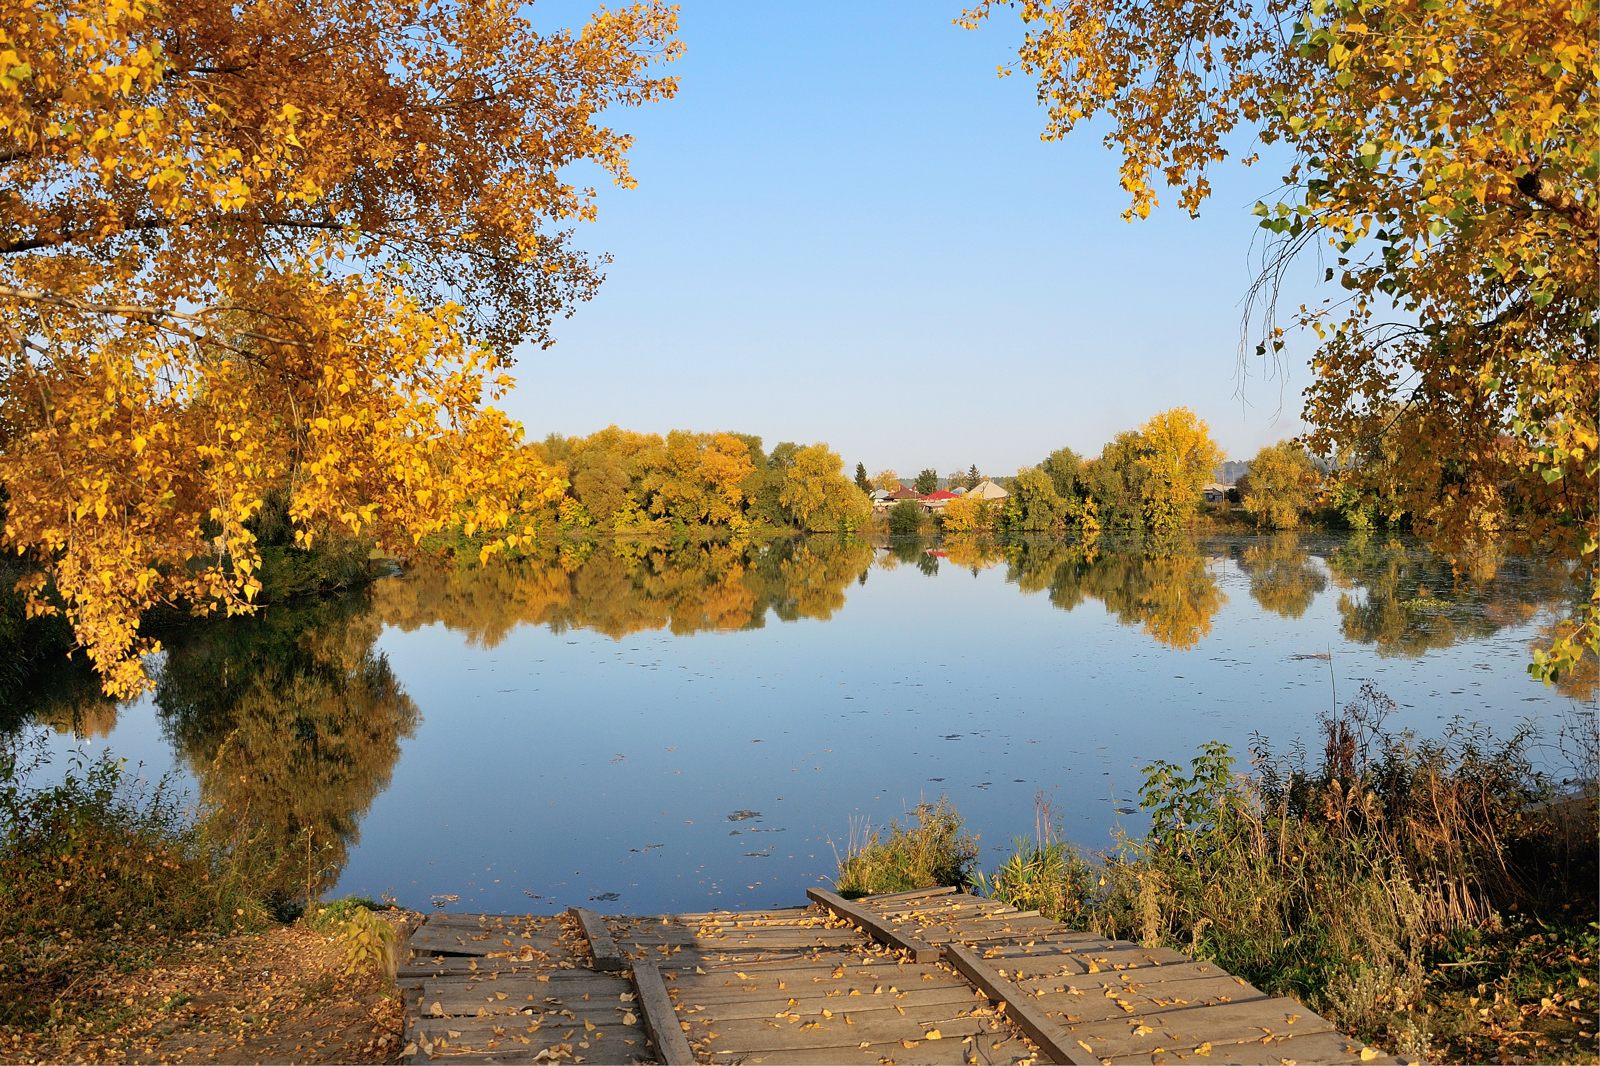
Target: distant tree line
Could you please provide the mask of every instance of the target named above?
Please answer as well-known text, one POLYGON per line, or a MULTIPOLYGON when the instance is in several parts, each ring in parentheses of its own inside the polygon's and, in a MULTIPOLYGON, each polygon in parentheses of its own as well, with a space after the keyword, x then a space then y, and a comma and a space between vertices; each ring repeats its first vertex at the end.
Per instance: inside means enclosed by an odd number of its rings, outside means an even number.
POLYGON ((673 431, 666 435, 636 433, 613 426, 585 437, 565 437, 555 433, 529 448, 565 489, 531 530, 556 526, 612 534, 679 534, 723 530, 739 535, 789 531, 839 532, 860 529, 871 513, 866 493, 843 473, 843 460, 824 443, 804 445, 784 441, 766 453, 761 437, 752 434, 673 431))

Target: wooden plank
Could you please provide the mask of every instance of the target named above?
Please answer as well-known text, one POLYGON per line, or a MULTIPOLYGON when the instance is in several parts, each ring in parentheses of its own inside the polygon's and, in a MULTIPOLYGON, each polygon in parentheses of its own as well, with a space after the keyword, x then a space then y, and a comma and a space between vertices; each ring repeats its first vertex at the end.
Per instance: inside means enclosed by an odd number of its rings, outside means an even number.
POLYGON ((690 1048, 658 968, 652 962, 638 962, 633 968, 633 979, 638 994, 642 1017, 665 1066, 693 1066, 696 1060, 690 1048))
POLYGON ((793 1012, 804 1018, 821 1017, 824 1010, 839 1014, 847 1012, 856 1017, 873 1011, 924 1010, 931 1006, 953 1013, 985 1004, 963 980, 937 986, 930 985, 908 989, 899 995, 865 993, 857 996, 827 996, 815 992, 746 994, 733 997, 702 996, 692 993, 679 995, 677 1002, 688 1020, 701 1015, 715 1019, 718 1024, 741 1018, 772 1018, 781 1013, 793 1012))
POLYGON ((688 1037, 702 1045, 702 1052, 742 1052, 753 1056, 771 1050, 852 1046, 864 1042, 887 1045, 903 1040, 917 1043, 929 1039, 927 1034, 936 1031, 941 1035, 934 1039, 958 1041, 965 1037, 989 1033, 989 1018, 957 1017, 947 1009, 901 1014, 894 1011, 842 1012, 829 1019, 814 1017, 797 1022, 772 1018, 723 1020, 711 1019, 707 1024, 695 1024, 688 1037))
POLYGON ((422 989, 408 989, 404 992, 407 1009, 420 1016, 441 1017, 476 1017, 481 1010, 485 1015, 552 1014, 566 1012, 594 1019, 633 1009, 628 1002, 620 1002, 619 992, 632 993, 632 984, 620 979, 614 988, 591 987, 583 991, 592 998, 586 999, 569 989, 566 995, 552 994, 552 986, 536 983, 511 985, 504 982, 471 986, 460 983, 426 986, 422 989))
POLYGON ((548 935, 524 936, 512 930, 477 929, 444 926, 430 921, 410 937, 408 944, 411 951, 418 954, 486 955, 491 954, 521 953, 524 945, 532 951, 548 955, 569 953, 556 938, 548 935))
POLYGON ((939 949, 916 938, 896 931, 886 920, 864 908, 844 900, 833 892, 815 888, 807 888, 807 896, 879 940, 905 952, 915 961, 920 963, 936 961, 940 955, 939 949))
POLYGON ((619 1019, 609 1020, 589 1030, 582 1021, 551 1024, 534 1018, 501 1017, 493 1019, 463 1018, 420 1018, 409 1028, 408 1039, 424 1047, 432 1045, 434 1054, 488 1053, 503 1056, 514 1053, 525 1063, 543 1047, 558 1043, 572 1044, 578 1054, 593 1061, 614 1062, 648 1055, 645 1029, 640 1025, 627 1026, 619 1019), (589 1043, 591 1048, 577 1049, 580 1043, 589 1043))
POLYGON ((865 1049, 856 1044, 825 1048, 783 1049, 755 1053, 709 1050, 709 1062, 721 1066, 878 1066, 882 1063, 901 1063, 922 1066, 957 1066, 971 1062, 983 1064, 1012 1064, 1031 1057, 1032 1051, 1021 1039, 1006 1032, 967 1040, 913 1041, 910 1050, 897 1041, 871 1043, 865 1049))
POLYGON ((597 913, 585 908, 571 907, 568 912, 578 921, 591 949, 595 969, 606 971, 618 971, 624 968, 625 964, 603 920, 597 913))
POLYGON ((1060 1027, 1032 1004, 1017 1001, 1031 999, 1004 979, 972 951, 962 946, 953 944, 945 948, 946 959, 980 990, 997 1002, 1004 1002, 1006 1014, 1055 1062, 1064 1066, 1099 1066, 1099 1058, 1064 1044, 1060 1027))
POLYGON ((1291 1061, 1306 1064, 1362 1064, 1392 1066, 1402 1061, 1380 1051, 1368 1061, 1361 1058, 1362 1045, 1360 1041, 1331 1032, 1323 1032, 1265 1045, 1259 1042, 1224 1044, 1213 1044, 1205 1057, 1194 1057, 1192 1048, 1105 1056, 1103 1061, 1128 1064, 1178 1066, 1182 1063, 1203 1063, 1207 1066, 1251 1066, 1265 1062, 1291 1061))
POLYGON ((921 889, 859 897, 857 903, 872 905, 928 897, 934 897, 954 894, 960 892, 960 886, 944 886, 927 889, 921 889))
POLYGON ((420 976, 469 975, 477 973, 553 973, 577 968, 574 959, 561 960, 554 965, 536 960, 528 960, 474 956, 429 956, 414 958, 400 966, 398 973, 401 980, 420 976))

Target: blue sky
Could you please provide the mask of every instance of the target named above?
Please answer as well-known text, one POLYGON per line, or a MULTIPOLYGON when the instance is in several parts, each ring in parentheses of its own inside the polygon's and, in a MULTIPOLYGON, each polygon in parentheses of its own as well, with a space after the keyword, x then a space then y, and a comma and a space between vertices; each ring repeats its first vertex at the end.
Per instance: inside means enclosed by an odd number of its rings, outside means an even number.
MULTIPOLYGON (((1011 472, 1065 443, 1085 454, 1164 407, 1186 404, 1205 417, 1231 458, 1249 458, 1258 447, 1298 432, 1305 342, 1294 344, 1284 377, 1264 379, 1259 361, 1238 398, 1239 321, 1258 232, 1249 207, 1274 193, 1281 166, 1223 167, 1213 176, 1217 192, 1197 221, 1166 197, 1150 220, 1125 223, 1115 155, 1100 144, 1104 128, 1084 129, 1065 142, 1042 143, 1043 113, 1025 76, 996 77, 1022 35, 1014 14, 972 33, 952 25, 960 2, 767 4, 684 0, 681 15, 680 95, 672 101, 608 114, 608 123, 638 137, 631 159, 638 189, 600 188, 598 222, 578 227, 578 246, 615 256, 599 296, 558 325, 555 348, 524 352, 508 407, 533 436, 587 433, 611 423, 646 431, 735 429, 777 440, 827 441, 853 466, 1011 472)), ((581 24, 588 5, 546 0, 531 10, 540 26, 581 24)), ((578 184, 597 184, 604 175, 573 171, 578 184)))

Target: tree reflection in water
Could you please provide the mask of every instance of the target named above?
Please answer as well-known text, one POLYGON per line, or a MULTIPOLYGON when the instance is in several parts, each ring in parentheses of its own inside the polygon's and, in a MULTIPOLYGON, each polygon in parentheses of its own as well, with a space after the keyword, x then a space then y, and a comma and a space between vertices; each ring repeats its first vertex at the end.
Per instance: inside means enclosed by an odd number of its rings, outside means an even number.
POLYGON ((403 576, 380 580, 373 597, 382 621, 406 631, 439 621, 481 647, 496 647, 518 624, 544 625, 559 633, 576 627, 596 630, 616 639, 637 631, 668 628, 678 636, 708 630, 761 628, 769 612, 786 622, 802 618, 827 619, 844 606, 847 586, 861 579, 872 563, 872 546, 852 539, 812 537, 801 541, 779 541, 765 548, 690 543, 677 545, 629 542, 597 545, 583 557, 525 559, 482 567, 415 567, 403 576))
POLYGON ((1357 533, 1326 556, 1336 586, 1343 590, 1339 602, 1342 634, 1348 641, 1374 645, 1381 656, 1414 656, 1468 639, 1487 638, 1505 627, 1534 623, 1543 612, 1564 607, 1571 583, 1557 567, 1519 557, 1478 560, 1473 568, 1453 566, 1451 560, 1397 539, 1384 540, 1357 533))
MULTIPOLYGON (((865 582, 870 569, 911 565, 931 577, 943 561, 975 573, 1004 562, 1006 580, 1068 612, 1094 599, 1122 624, 1140 626, 1151 639, 1174 649, 1194 648, 1209 633, 1225 599, 1210 564, 1231 558, 1250 579, 1250 597, 1263 609, 1291 619, 1302 617, 1333 576, 1343 637, 1387 655, 1416 655, 1511 626, 1545 622, 1568 606, 1565 574, 1525 559, 1504 559, 1463 572, 1414 544, 1359 536, 1339 541, 1287 536, 1248 539, 1085 544, 1037 538, 1011 542, 951 537, 934 549, 929 541, 904 537, 878 547, 853 539, 816 537, 759 547, 701 543, 575 542, 544 558, 459 567, 417 565, 362 592, 278 603, 253 618, 197 622, 168 631, 154 699, 166 733, 224 826, 249 829, 268 852, 314 843, 326 881, 336 876, 372 802, 387 786, 403 740, 420 724, 418 711, 374 645, 383 624, 408 631, 439 622, 481 647, 494 647, 519 625, 592 629, 615 638, 649 628, 677 633, 760 628, 770 613, 782 620, 827 619, 843 607, 851 582, 865 582)), ((14 729, 27 720, 84 735, 110 732, 120 708, 86 683, 87 671, 64 663, 60 675, 0 727, 14 729)), ((1592 669, 1563 685, 1564 695, 1592 700, 1596 678, 1592 669)), ((305 888, 304 867, 285 864, 283 895, 305 888)))
MULTIPOLYGON (((184 628, 167 641, 167 655, 157 677, 155 700, 165 733, 199 785, 201 802, 216 814, 216 828, 231 838, 248 833, 259 855, 294 857, 302 850, 314 853, 315 881, 335 882, 372 801, 387 788, 404 738, 410 738, 420 721, 417 708, 396 679, 385 656, 373 648, 381 627, 365 591, 336 597, 310 598, 273 605, 254 618, 220 621, 184 628)), ((279 860, 277 895, 286 899, 306 885, 305 863, 279 860)))
POLYGON ((1179 650, 1191 648, 1211 632, 1212 621, 1226 599, 1206 565, 1206 560, 1193 540, 1168 538, 1144 548, 1109 549, 1105 546, 1043 540, 1024 540, 1007 546, 1008 579, 1026 593, 1048 592, 1051 605, 1070 612, 1090 598, 1098 601, 1123 625, 1139 625, 1156 641, 1179 650))
POLYGON ((1318 595, 1326 588, 1327 580, 1322 570, 1301 546, 1299 536, 1292 532, 1264 538, 1260 543, 1247 546, 1238 560, 1240 567, 1251 579, 1250 596, 1264 608, 1288 619, 1297 619, 1303 616, 1318 595))

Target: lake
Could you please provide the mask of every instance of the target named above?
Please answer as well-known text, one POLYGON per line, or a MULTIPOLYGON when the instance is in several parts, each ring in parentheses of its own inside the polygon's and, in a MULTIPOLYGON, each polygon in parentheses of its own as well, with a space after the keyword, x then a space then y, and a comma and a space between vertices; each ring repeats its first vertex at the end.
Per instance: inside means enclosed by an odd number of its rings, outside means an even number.
POLYGON ((1190 540, 1153 553, 1136 544, 898 542, 888 547, 815 538, 765 549, 576 546, 553 558, 466 569, 414 568, 347 595, 269 607, 259 618, 193 625, 164 634, 154 693, 122 706, 82 696, 43 708, 58 768, 73 748, 109 748, 155 778, 171 771, 195 797, 266 815, 275 832, 311 831, 338 893, 393 894, 408 906, 522 912, 586 905, 614 914, 796 905, 832 872, 849 839, 945 794, 981 836, 988 869, 1033 825, 1036 793, 1053 801, 1071 840, 1106 849, 1117 826, 1138 833, 1140 768, 1157 759, 1187 761, 1203 741, 1224 740, 1245 758, 1256 733, 1283 754, 1297 741, 1318 750, 1318 717, 1371 682, 1397 703, 1389 727, 1438 737, 1459 717, 1507 735, 1529 719, 1551 735, 1579 701, 1527 678, 1528 653, 1566 594, 1562 578, 1518 559, 1462 580, 1417 544, 1385 537, 1279 536, 1190 540))

